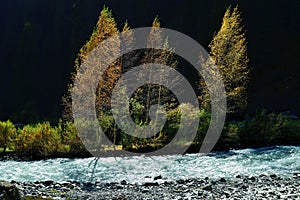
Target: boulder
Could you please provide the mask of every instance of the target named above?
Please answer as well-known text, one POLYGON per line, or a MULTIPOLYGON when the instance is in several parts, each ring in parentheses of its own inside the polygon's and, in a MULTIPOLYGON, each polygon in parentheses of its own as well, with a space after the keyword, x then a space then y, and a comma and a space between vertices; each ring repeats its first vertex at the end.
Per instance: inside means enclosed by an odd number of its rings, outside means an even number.
POLYGON ((20 200, 22 199, 18 189, 15 185, 9 182, 5 181, 0 181, 0 200, 20 200))

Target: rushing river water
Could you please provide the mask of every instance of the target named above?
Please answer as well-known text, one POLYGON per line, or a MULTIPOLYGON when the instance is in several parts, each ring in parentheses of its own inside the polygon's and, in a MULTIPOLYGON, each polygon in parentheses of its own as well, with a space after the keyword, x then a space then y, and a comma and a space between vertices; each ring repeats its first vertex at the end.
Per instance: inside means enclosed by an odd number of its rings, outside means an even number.
POLYGON ((25 182, 30 181, 40 181, 51 180, 59 182, 66 181, 74 181, 85 182, 89 181, 116 182, 123 180, 133 183, 137 182, 141 183, 147 180, 147 176, 152 177, 161 175, 164 180, 169 180, 191 178, 201 178, 208 177, 213 178, 228 177, 233 177, 239 174, 250 176, 257 176, 261 174, 277 174, 283 176, 289 176, 294 173, 300 172, 300 146, 278 146, 278 147, 255 149, 233 150, 226 152, 211 153, 205 156, 200 156, 196 154, 168 156, 146 157, 142 156, 138 157, 116 158, 100 158, 97 162, 94 158, 80 159, 53 159, 37 161, 15 161, 9 160, 0 162, 0 179, 11 181, 12 180, 25 182))

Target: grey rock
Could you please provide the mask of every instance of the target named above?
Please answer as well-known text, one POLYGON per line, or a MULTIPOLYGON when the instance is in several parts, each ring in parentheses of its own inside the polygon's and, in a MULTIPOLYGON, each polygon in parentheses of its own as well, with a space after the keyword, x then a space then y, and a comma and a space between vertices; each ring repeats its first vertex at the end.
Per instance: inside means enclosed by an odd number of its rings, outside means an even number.
POLYGON ((3 200, 20 200, 22 199, 20 193, 18 189, 14 184, 4 181, 0 181, 0 199, 3 200))
POLYGON ((117 185, 116 188, 119 189, 123 189, 123 186, 121 185, 117 185))
POLYGON ((126 185, 127 184, 126 180, 122 180, 120 183, 122 184, 120 185, 126 185))
POLYGON ((231 196, 231 192, 227 191, 222 192, 225 194, 226 198, 229 198, 231 196))
MULTIPOLYGON (((45 183, 36 184, 28 182, 26 183, 16 183, 21 193, 27 196, 34 196, 34 194, 52 199, 63 199, 67 198, 74 199, 105 199, 109 200, 122 195, 126 197, 126 199, 146 199, 150 200, 187 199, 233 199, 237 200, 242 199, 300 199, 299 189, 300 185, 299 179, 283 177, 277 176, 274 180, 269 176, 264 177, 255 176, 252 182, 247 176, 241 175, 242 178, 238 179, 234 178, 226 178, 226 182, 220 182, 220 180, 212 178, 208 180, 200 179, 192 179, 173 181, 166 181, 161 184, 151 180, 144 184, 132 184, 127 182, 124 186, 119 183, 107 183, 107 184, 99 182, 97 184, 93 183, 77 183, 69 182, 76 187, 68 191, 67 188, 69 189, 68 184, 62 183, 56 183, 52 184, 48 187, 41 188, 45 183), (60 185, 60 188, 54 188, 56 184, 60 185), (55 190, 58 192, 49 192, 55 190), (62 198, 61 194, 65 194, 62 198)), ((294 177, 292 173, 290 177, 294 177)))
POLYGON ((203 190, 211 191, 212 189, 212 185, 210 184, 203 186, 202 189, 203 190))
POLYGON ((258 177, 263 178, 267 177, 267 175, 266 174, 262 174, 258 177))
POLYGON ((49 186, 53 184, 54 182, 50 180, 46 181, 45 181, 42 183, 46 186, 49 186))
POLYGON ((225 178, 221 178, 220 180, 219 178, 219 182, 224 182, 222 183, 226 182, 226 179, 225 178))
POLYGON ((151 186, 158 186, 160 185, 156 182, 147 182, 142 185, 146 187, 151 186))
POLYGON ((270 178, 274 179, 274 178, 278 177, 274 174, 273 174, 269 176, 271 177, 270 178))

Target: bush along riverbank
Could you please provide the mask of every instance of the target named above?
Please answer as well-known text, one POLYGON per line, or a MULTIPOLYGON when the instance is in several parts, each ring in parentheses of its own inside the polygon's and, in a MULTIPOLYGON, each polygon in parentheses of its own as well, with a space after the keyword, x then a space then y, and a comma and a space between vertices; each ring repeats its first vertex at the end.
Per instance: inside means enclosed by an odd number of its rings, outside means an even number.
MULTIPOLYGON (((56 126, 51 126, 49 122, 40 123, 21 127, 17 127, 10 121, 0 122, 0 152, 4 155, 17 158, 23 158, 36 159, 60 157, 88 157, 92 155, 86 150, 77 133, 75 125, 71 122, 62 123, 61 120, 56 126)), ((223 150, 247 148, 253 148, 280 145, 300 145, 300 119, 287 113, 272 113, 265 110, 259 110, 252 116, 247 116, 243 119, 238 121, 236 120, 227 121, 225 125, 220 138, 214 149, 215 150, 223 150)), ((116 145, 118 145, 118 150, 112 147, 107 147, 102 151, 117 151, 120 149, 136 152, 146 152, 153 151, 162 147, 170 142, 175 136, 180 124, 180 110, 177 108, 168 112, 167 121, 163 129, 156 135, 147 139, 143 139, 128 135, 121 130, 117 128, 111 115, 106 115, 101 118, 100 123, 108 138, 116 145)), ((200 113, 190 113, 189 118, 198 117, 200 119, 197 136, 192 144, 182 141, 177 145, 189 145, 188 153, 194 153, 199 152, 200 147, 205 136, 210 120, 210 114, 202 110, 200 113)))
POLYGON ((0 122, 0 146, 2 150, 2 155, 11 157, 15 158, 38 159, 46 158, 63 157, 86 157, 90 155, 85 149, 80 140, 75 127, 73 123, 68 122, 63 124, 64 123, 59 122, 57 126, 51 126, 49 122, 40 123, 31 125, 26 125, 22 127, 15 127, 13 123, 9 121, 4 122, 0 122))
POLYGON ((300 174, 296 173, 292 176, 283 178, 273 174, 268 176, 263 174, 256 176, 247 177, 242 175, 238 175, 229 179, 221 178, 217 180, 208 178, 200 179, 189 179, 173 181, 163 181, 163 177, 159 176, 155 177, 149 177, 149 181, 142 184, 128 183, 124 180, 120 182, 105 183, 97 182, 87 182, 83 183, 71 181, 58 183, 53 181, 33 182, 23 183, 12 181, 17 187, 22 196, 27 197, 24 199, 104 199, 126 200, 135 199, 149 199, 153 200, 168 199, 255 199, 299 199, 300 174))

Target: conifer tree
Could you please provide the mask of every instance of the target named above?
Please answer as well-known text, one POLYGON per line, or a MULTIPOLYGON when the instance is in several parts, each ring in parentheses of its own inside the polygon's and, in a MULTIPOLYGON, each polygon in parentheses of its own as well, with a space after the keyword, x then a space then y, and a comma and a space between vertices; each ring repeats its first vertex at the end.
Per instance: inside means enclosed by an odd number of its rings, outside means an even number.
MULTIPOLYGON (((160 28, 160 22, 157 16, 152 23, 152 28, 148 36, 147 49, 143 51, 143 56, 140 62, 140 65, 145 64, 150 64, 150 66, 155 63, 162 64, 168 66, 172 68, 177 68, 177 62, 171 48, 169 46, 168 40, 164 38, 163 32, 160 28), (155 49, 154 47, 159 47, 160 50, 155 49)), ((162 80, 163 76, 168 77, 168 72, 164 72, 164 74, 153 71, 151 68, 147 71, 149 72, 148 77, 148 84, 144 86, 139 88, 135 94, 135 98, 138 102, 142 102, 145 106, 144 121, 146 124, 150 122, 149 115, 149 110, 151 105, 156 104, 165 105, 171 101, 174 97, 170 91, 166 88, 161 85, 155 85, 150 82, 152 76, 159 76, 160 80, 162 80)), ((149 67, 148 65, 144 67, 149 67)), ((169 78, 166 79, 169 80, 169 78)))
MULTIPOLYGON (((117 26, 112 14, 112 11, 105 7, 104 7, 100 14, 99 18, 90 38, 80 50, 77 57, 75 61, 75 72, 71 76, 71 80, 72 84, 69 85, 67 94, 63 97, 63 101, 64 109, 63 118, 66 120, 72 120, 72 113, 71 92, 73 88, 73 84, 75 80, 81 65, 83 62, 87 62, 87 57, 90 52, 102 42, 106 39, 118 33, 117 26)), ((120 72, 120 63, 116 62, 111 64, 109 68, 105 71, 104 75, 100 78, 96 94, 96 109, 99 115, 99 110, 102 109, 103 105, 108 102, 108 95, 113 87, 114 83, 119 76, 120 72)), ((102 50, 104 54, 110 54, 119 52, 119 41, 115 41, 116 44, 110 47, 108 47, 102 50)), ((88 87, 89 81, 88 79, 80 84, 82 88, 88 87)), ((89 64, 93 65, 93 63, 86 63, 87 65, 89 64)), ((88 73, 94 73, 91 71, 87 72, 88 73)))
POLYGON ((132 31, 127 21, 124 24, 122 31, 122 37, 121 50, 122 54, 126 51, 128 51, 128 53, 122 56, 121 60, 122 66, 122 71, 126 72, 134 66, 138 61, 138 55, 136 51, 132 51, 132 50, 135 45, 135 39, 133 29, 132 31))
MULTIPOLYGON (((248 66, 249 60, 247 53, 247 45, 244 27, 242 24, 241 14, 236 6, 233 10, 230 6, 226 11, 224 15, 222 25, 219 31, 215 35, 212 41, 209 46, 211 59, 217 67, 222 76, 225 88, 227 100, 227 113, 236 113, 245 109, 247 105, 247 98, 246 94, 247 84, 249 81, 249 73, 250 71, 248 66)), ((203 80, 201 80, 200 85, 202 92, 200 99, 205 108, 209 103, 209 96, 208 91, 203 80)), ((205 67, 209 67, 211 61, 206 61, 205 67)))

